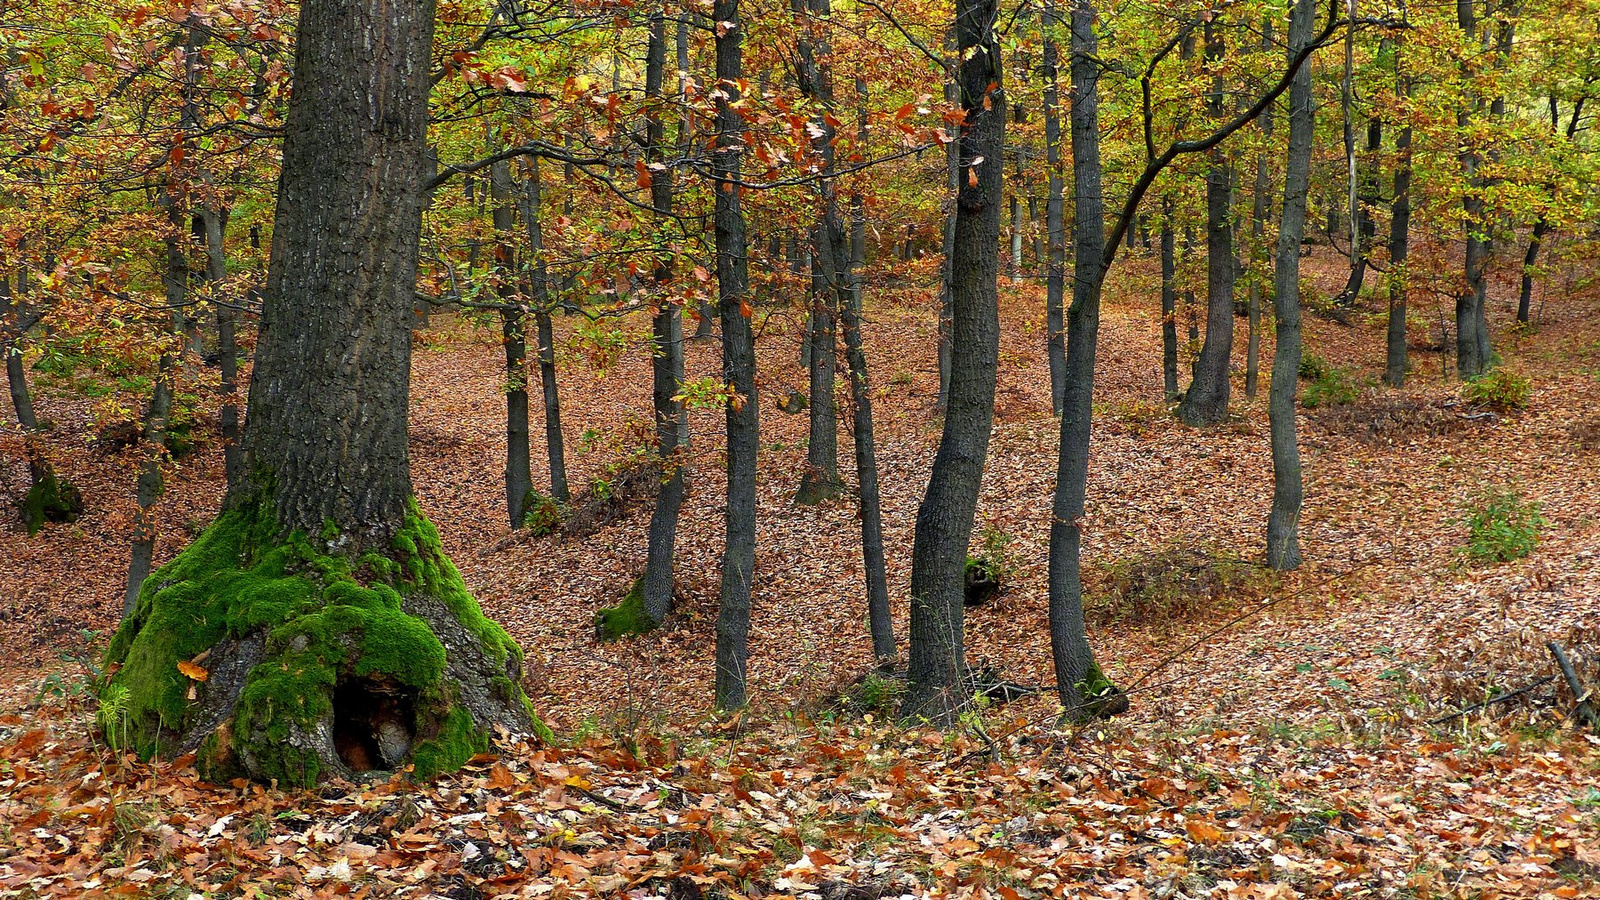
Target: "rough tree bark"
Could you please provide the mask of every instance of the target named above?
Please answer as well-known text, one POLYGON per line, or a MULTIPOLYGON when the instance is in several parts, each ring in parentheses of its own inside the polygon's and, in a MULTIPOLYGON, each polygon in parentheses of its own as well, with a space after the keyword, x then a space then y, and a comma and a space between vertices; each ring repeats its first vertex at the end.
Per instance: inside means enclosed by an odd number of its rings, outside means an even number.
POLYGON ((963 700, 961 687, 965 672, 963 624, 963 572, 992 427, 998 358, 997 246, 1003 203, 1003 157, 1006 108, 1000 50, 994 31, 998 0, 957 0, 953 32, 960 62, 955 76, 965 117, 955 144, 960 155, 961 186, 956 196, 953 251, 950 261, 952 310, 950 391, 939 446, 917 520, 912 554, 909 683, 901 714, 905 720, 928 719, 941 724, 952 722, 963 700))
MULTIPOLYGON (((1492 249, 1485 212, 1482 177, 1480 173, 1481 153, 1467 138, 1474 112, 1482 112, 1482 98, 1469 88, 1457 117, 1462 139, 1460 162, 1467 187, 1463 195, 1466 246, 1464 265, 1465 284, 1456 297, 1457 374, 1462 378, 1473 378, 1486 372, 1492 361, 1492 350, 1487 319, 1487 268, 1492 249)), ((1477 39, 1475 0, 1457 0, 1458 23, 1469 43, 1477 39)), ((1470 62, 1463 62, 1463 76, 1471 78, 1470 62)))
MULTIPOLYGON (((1269 410, 1274 486, 1273 502, 1267 529, 1267 564, 1275 570, 1290 570, 1300 566, 1298 526, 1303 497, 1302 472, 1296 429, 1296 396, 1301 348, 1299 280, 1300 247, 1304 233, 1314 127, 1314 106, 1310 68, 1307 64, 1297 71, 1289 91, 1289 128, 1284 197, 1278 241, 1275 280, 1276 341, 1269 393, 1269 410)), ((1311 45, 1317 0, 1295 0, 1289 23, 1288 52, 1291 59, 1311 45)))
POLYGON ((193 545, 148 579, 110 646, 99 724, 111 745, 143 754, 194 752, 203 776, 216 781, 242 776, 304 786, 327 776, 413 764, 422 776, 458 766, 486 748, 498 727, 522 732, 537 727, 520 685, 521 651, 505 632, 484 618, 412 497, 407 450, 410 332, 424 184, 432 2, 392 4, 382 0, 307 0, 300 16, 270 266, 244 440, 248 478, 229 498, 221 515, 193 545))
POLYGON ((759 430, 755 356, 748 283, 746 227, 741 204, 743 120, 736 106, 741 97, 743 24, 740 19, 739 0, 715 0, 712 18, 717 23, 716 68, 720 91, 716 110, 718 138, 712 157, 715 244, 717 253, 718 301, 722 329, 724 379, 736 395, 726 406, 727 472, 726 535, 716 631, 715 705, 720 709, 737 709, 747 704, 746 674, 756 527, 756 476, 759 430))

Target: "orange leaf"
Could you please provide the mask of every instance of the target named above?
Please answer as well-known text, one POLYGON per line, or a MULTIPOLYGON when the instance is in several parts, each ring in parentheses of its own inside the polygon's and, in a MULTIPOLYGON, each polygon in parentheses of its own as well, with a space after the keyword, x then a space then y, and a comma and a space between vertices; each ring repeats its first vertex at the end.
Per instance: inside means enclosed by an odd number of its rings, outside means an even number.
POLYGON ((207 669, 193 662, 185 660, 177 663, 177 668, 180 673, 194 681, 203 682, 207 680, 209 676, 207 669))
POLYGON ((1219 842, 1224 837, 1221 829, 1207 822, 1191 820, 1185 823, 1186 830, 1191 839, 1203 843, 1219 842))

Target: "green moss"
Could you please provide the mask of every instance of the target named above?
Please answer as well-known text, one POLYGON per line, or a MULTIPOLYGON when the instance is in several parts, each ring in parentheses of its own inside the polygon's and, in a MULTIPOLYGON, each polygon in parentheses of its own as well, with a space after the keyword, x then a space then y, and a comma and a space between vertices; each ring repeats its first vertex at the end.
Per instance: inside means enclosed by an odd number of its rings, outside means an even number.
POLYGON ((489 737, 487 733, 477 729, 469 713, 459 707, 452 707, 442 723, 435 737, 418 743, 413 749, 412 758, 415 774, 421 778, 429 778, 442 772, 456 770, 477 754, 488 751, 489 737))
POLYGON ((1069 718, 1084 720, 1099 718, 1106 718, 1126 712, 1129 706, 1126 694, 1107 677, 1097 662, 1092 662, 1084 680, 1078 683, 1079 692, 1083 699, 1083 708, 1075 713, 1068 711, 1069 718))
POLYGON ((634 581, 628 592, 619 604, 599 610, 593 618, 598 638, 603 641, 613 641, 629 636, 647 633, 660 625, 650 617, 646 608, 643 590, 643 576, 634 581))
POLYGON ((21 515, 30 537, 37 535, 47 522, 64 523, 75 521, 82 514, 84 506, 81 493, 71 482, 60 478, 52 471, 47 471, 29 490, 20 503, 21 515))
MULTIPOLYGON (((114 673, 102 691, 101 730, 112 745, 147 757, 172 750, 175 740, 193 725, 192 681, 177 668, 226 639, 265 633, 265 657, 247 674, 230 728, 206 738, 201 773, 230 771, 233 758, 248 755, 256 771, 285 785, 309 785, 320 776, 321 763, 294 735, 312 732, 332 711, 334 689, 345 677, 374 678, 417 690, 418 771, 431 774, 459 764, 487 746, 488 733, 474 726, 471 714, 440 697, 447 662, 445 647, 426 622, 402 611, 402 593, 423 592, 439 599, 478 640, 498 668, 522 657, 520 649, 505 631, 484 616, 439 544, 437 532, 413 505, 395 542, 395 559, 368 552, 355 560, 319 552, 301 531, 280 537, 268 503, 225 511, 191 546, 145 581, 132 615, 120 627, 107 651, 108 670, 114 673)), ((527 698, 508 678, 502 699, 527 698)))

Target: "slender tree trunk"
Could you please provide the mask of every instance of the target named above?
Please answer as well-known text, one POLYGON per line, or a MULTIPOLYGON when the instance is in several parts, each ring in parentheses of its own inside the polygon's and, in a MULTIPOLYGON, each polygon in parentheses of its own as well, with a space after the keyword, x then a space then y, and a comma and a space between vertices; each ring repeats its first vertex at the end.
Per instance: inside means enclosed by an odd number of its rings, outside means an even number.
POLYGON ((549 277, 542 258, 542 183, 538 157, 529 157, 530 168, 523 191, 523 217, 528 236, 530 260, 529 272, 531 305, 535 321, 545 423, 547 455, 550 473, 552 498, 563 504, 571 502, 564 456, 564 439, 561 422, 561 407, 555 358, 552 314, 553 302, 549 290, 549 277))
MULTIPOLYGON (((1531 323, 1531 304, 1534 280, 1534 268, 1544 241, 1550 230, 1550 224, 1546 216, 1541 215, 1533 227, 1529 244, 1524 256, 1519 292, 1517 319, 1524 326, 1531 323)), ((1580 96, 1575 101, 1565 136, 1569 143, 1574 139, 1578 129, 1586 99, 1580 96)), ((1556 128, 1556 102, 1553 96, 1551 100, 1552 118, 1552 129, 1556 128)))
MULTIPOLYGON (((1270 389, 1269 408, 1274 495, 1267 531, 1267 565, 1276 570, 1296 569, 1301 562, 1298 527, 1303 497, 1302 470, 1296 435, 1296 397, 1301 349, 1299 281, 1300 246, 1304 233, 1314 127, 1314 106, 1310 65, 1302 65, 1295 74, 1289 93, 1289 132, 1283 208, 1280 222, 1275 279, 1276 342, 1270 389)), ((1295 0, 1289 23, 1288 50, 1290 60, 1312 43, 1317 0, 1295 0)))
POLYGON ((961 685, 965 671, 963 625, 963 572, 992 425, 997 371, 999 333, 996 253, 1003 205, 1003 158, 1006 104, 1000 50, 993 28, 997 13, 997 0, 957 0, 954 29, 960 65, 956 77, 965 116, 957 143, 964 180, 956 198, 953 254, 950 259, 952 310, 952 360, 946 416, 927 491, 919 510, 913 548, 909 682, 901 717, 951 723, 962 701, 961 685))
POLYGON ((495 289, 500 305, 505 363, 506 427, 507 450, 505 476, 505 487, 509 524, 512 529, 525 527, 533 488, 531 475, 529 409, 525 308, 517 290, 516 263, 512 234, 515 225, 512 176, 509 162, 494 163, 490 171, 491 196, 494 203, 492 218, 495 235, 495 289))
POLYGON ((1176 283, 1176 236, 1173 228, 1174 202, 1170 194, 1162 195, 1162 219, 1159 238, 1160 248, 1163 359, 1163 376, 1164 396, 1168 402, 1178 400, 1182 393, 1178 374, 1179 352, 1177 336, 1178 295, 1176 283))
POLYGON ((743 77, 742 43, 744 31, 738 0, 715 0, 712 19, 717 23, 716 68, 720 89, 717 106, 718 141, 712 158, 715 204, 714 224, 719 288, 718 299, 723 337, 724 379, 737 396, 726 407, 727 457, 726 543, 723 558, 716 646, 715 704, 720 709, 737 709, 747 704, 746 675, 756 528, 756 476, 759 433, 755 356, 748 285, 746 231, 741 202, 742 180, 743 119, 734 105, 740 101, 739 85, 743 77))
POLYGON ((1042 17, 1043 41, 1044 120, 1048 195, 1046 212, 1048 245, 1046 288, 1046 334, 1053 414, 1059 417, 1063 412, 1066 367, 1064 334, 1065 260, 1064 190, 1060 156, 1061 133, 1059 87, 1059 51, 1056 34, 1061 24, 1054 0, 1046 0, 1042 17))
MULTIPOLYGON (((1394 196, 1391 207, 1390 266, 1388 279, 1389 309, 1386 339, 1386 366, 1384 382, 1397 389, 1403 385, 1408 365, 1407 330, 1408 273, 1407 268, 1411 206, 1412 150, 1412 128, 1406 124, 1397 134, 1395 142, 1396 159, 1393 180, 1394 196)), ((1404 102, 1409 99, 1410 91, 1409 79, 1401 73, 1404 43, 1397 45, 1395 59, 1398 92, 1404 102)))
MULTIPOLYGON (((1098 114, 1098 79, 1097 38, 1093 30, 1095 10, 1087 1, 1072 5, 1070 67, 1073 91, 1070 118, 1075 199, 1073 299, 1068 316, 1065 407, 1060 423, 1057 481, 1053 499, 1048 572, 1050 637, 1058 696, 1068 719, 1089 718, 1100 713, 1103 678, 1095 661, 1084 622, 1081 559, 1101 292, 1108 265, 1098 114)), ((1170 246, 1170 226, 1164 230, 1164 247, 1170 246)))
MULTIPOLYGON (((1234 291, 1236 279, 1236 261, 1233 247, 1232 202, 1233 196, 1231 163, 1220 145, 1211 151, 1209 167, 1206 174, 1208 289, 1205 339, 1195 369, 1194 380, 1179 409, 1180 418, 1190 426, 1218 425, 1227 418, 1231 391, 1230 376, 1234 328, 1234 291)), ((1206 58, 1209 65, 1220 65, 1225 48, 1220 31, 1211 21, 1205 24, 1206 58)), ((1213 75, 1212 96, 1208 103, 1213 120, 1222 119, 1225 101, 1221 75, 1213 75)))
MULTIPOLYGON (((683 329, 680 308, 668 295, 674 280, 674 258, 669 252, 658 255, 653 274, 657 296, 652 328, 655 345, 652 360, 652 389, 658 459, 662 468, 662 479, 650 523, 646 567, 642 586, 645 611, 653 623, 661 623, 670 611, 673 599, 675 542, 680 510, 686 491, 685 457, 689 438, 687 412, 679 396, 684 375, 683 329)), ((664 225, 672 213, 674 184, 671 170, 665 167, 665 127, 659 111, 652 110, 646 118, 646 154, 652 166, 650 191, 653 210, 664 225)), ((652 13, 646 71, 646 96, 657 103, 663 99, 666 50, 664 13, 658 10, 652 13)))
MULTIPOLYGON (((0 279, 0 334, 5 340, 0 349, 5 354, 10 398, 20 426, 27 432, 37 432, 38 426, 23 361, 21 344, 26 331, 25 313, 20 300, 13 300, 10 278, 0 279)), ((25 278, 19 276, 19 282, 25 286, 25 278)))
MULTIPOLYGON (((1481 153, 1467 138, 1473 112, 1482 112, 1482 99, 1469 89, 1458 117, 1458 126, 1462 134, 1461 166, 1467 187, 1463 197, 1466 236, 1465 285, 1456 298, 1457 354, 1457 373, 1462 378, 1471 378, 1483 374, 1489 367, 1492 355, 1487 319, 1487 268, 1492 249, 1488 231, 1490 223, 1486 220, 1483 177, 1480 173, 1481 153)), ((1476 39, 1477 23, 1473 0, 1457 0, 1458 23, 1470 43, 1476 39)), ((1463 75, 1470 79, 1472 73, 1464 70, 1463 75)))
MULTIPOLYGON (((1248 399, 1254 399, 1258 394, 1261 319, 1264 273, 1263 268, 1270 269, 1271 259, 1265 244, 1265 226, 1268 215, 1270 187, 1270 168, 1267 152, 1257 153, 1251 222, 1251 237, 1250 256, 1252 269, 1248 291, 1248 336, 1245 392, 1248 399)), ((1274 126, 1271 105, 1260 114, 1259 125, 1266 142, 1270 145, 1274 126)), ((1262 49, 1270 48, 1273 43, 1273 20, 1270 16, 1262 23, 1262 49)))
MULTIPOLYGON (((177 363, 176 355, 182 352, 180 348, 163 348, 149 401, 143 418, 140 448, 143 456, 136 484, 136 510, 123 610, 125 620, 133 614, 143 584, 151 571, 158 531, 153 509, 164 489, 162 463, 165 456, 165 436, 173 400, 173 371, 177 363)), ((165 300, 174 315, 175 340, 182 339, 183 310, 188 305, 189 269, 185 246, 184 221, 179 199, 170 186, 164 190, 162 203, 166 210, 169 233, 165 239, 166 267, 163 278, 165 300)))
MULTIPOLYGON (((220 436, 223 442, 224 468, 227 486, 230 491, 241 485, 245 477, 238 382, 238 351, 237 330, 238 315, 231 298, 216 296, 213 300, 217 324, 221 403, 220 416, 220 436)), ((228 213, 225 209, 206 207, 199 211, 196 218, 206 250, 205 279, 216 291, 227 277, 224 237, 228 213)))

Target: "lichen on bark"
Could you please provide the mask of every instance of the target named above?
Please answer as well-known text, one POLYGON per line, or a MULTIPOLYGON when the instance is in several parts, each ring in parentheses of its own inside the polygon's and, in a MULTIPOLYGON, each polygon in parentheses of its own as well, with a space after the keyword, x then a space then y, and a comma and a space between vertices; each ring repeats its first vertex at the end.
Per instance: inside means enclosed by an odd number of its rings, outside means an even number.
POLYGON ((241 776, 304 787, 328 777, 411 766, 421 778, 455 768, 488 747, 497 727, 552 739, 520 687, 522 651, 504 630, 485 617, 440 545, 437 532, 413 503, 387 551, 342 555, 337 528, 325 528, 314 540, 299 530, 282 537, 268 497, 224 511, 196 542, 145 582, 133 612, 122 624, 109 646, 99 725, 110 745, 146 757, 194 752, 202 775, 212 781, 241 776))

